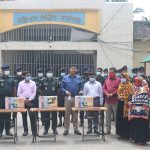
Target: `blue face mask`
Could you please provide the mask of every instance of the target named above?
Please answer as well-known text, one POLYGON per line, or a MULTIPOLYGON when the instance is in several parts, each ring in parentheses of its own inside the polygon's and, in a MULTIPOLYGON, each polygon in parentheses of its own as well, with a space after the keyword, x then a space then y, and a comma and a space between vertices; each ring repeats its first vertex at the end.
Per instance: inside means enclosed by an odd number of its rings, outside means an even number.
POLYGON ((121 78, 121 82, 123 83, 126 83, 127 79, 126 81, 126 78, 121 78))
POLYGON ((116 76, 119 77, 122 75, 120 73, 116 73, 116 76))
POLYGON ((25 76, 25 79, 27 82, 31 80, 31 76, 25 76))
POLYGON ((96 76, 100 76, 101 74, 101 72, 97 71, 96 74, 96 76))
POLYGON ((62 72, 61 75, 61 77, 64 77, 66 75, 65 72, 62 72))

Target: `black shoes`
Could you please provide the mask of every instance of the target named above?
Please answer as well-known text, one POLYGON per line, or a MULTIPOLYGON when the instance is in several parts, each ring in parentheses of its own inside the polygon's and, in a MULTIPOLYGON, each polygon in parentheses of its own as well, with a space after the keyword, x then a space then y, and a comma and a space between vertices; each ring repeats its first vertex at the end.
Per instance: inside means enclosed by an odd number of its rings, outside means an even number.
POLYGON ((27 136, 28 135, 28 131, 24 131, 23 136, 27 136))
POLYGON ((13 136, 13 134, 9 131, 5 133, 7 134, 5 135, 9 136, 13 136))
POLYGON ((58 131, 57 130, 53 130, 53 134, 56 135, 58 135, 58 131))
POLYGON ((44 130, 43 135, 47 135, 48 134, 48 130, 44 130))
POLYGON ((74 133, 78 135, 82 135, 80 131, 78 130, 74 130, 74 133))
POLYGON ((92 129, 88 129, 87 134, 91 134, 92 133, 92 129))
POLYGON ((65 130, 63 134, 64 136, 68 135, 69 131, 68 133, 68 130, 65 130))

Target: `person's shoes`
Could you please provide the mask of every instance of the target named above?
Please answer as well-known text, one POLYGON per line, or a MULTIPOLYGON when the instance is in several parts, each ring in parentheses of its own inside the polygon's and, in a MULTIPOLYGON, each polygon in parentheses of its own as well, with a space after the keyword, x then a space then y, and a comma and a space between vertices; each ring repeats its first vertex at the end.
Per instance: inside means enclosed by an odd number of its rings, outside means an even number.
POLYGON ((58 131, 57 130, 53 130, 53 134, 56 135, 58 135, 58 131))
POLYGON ((111 131, 109 130, 105 132, 105 135, 107 135, 111 134, 111 131))
POLYGON ((62 122, 58 122, 60 123, 56 126, 58 127, 62 127, 62 122))
POLYGON ((68 130, 65 130, 63 134, 64 136, 68 135, 69 131, 68 133, 68 130))
POLYGON ((48 130, 44 130, 43 135, 47 135, 48 134, 48 130))
POLYGON ((5 133, 7 134, 5 135, 9 136, 13 136, 13 134, 9 131, 5 133))
POLYGON ((0 139, 2 137, 2 133, 0 133, 0 139))
POLYGON ((78 135, 82 135, 80 131, 78 130, 74 130, 74 133, 78 135))
POLYGON ((24 131, 23 136, 27 136, 28 135, 28 131, 24 131))
POLYGON ((87 134, 91 134, 92 133, 92 129, 88 129, 87 134))
POLYGON ((95 128, 94 133, 100 135, 102 133, 96 129, 95 128))

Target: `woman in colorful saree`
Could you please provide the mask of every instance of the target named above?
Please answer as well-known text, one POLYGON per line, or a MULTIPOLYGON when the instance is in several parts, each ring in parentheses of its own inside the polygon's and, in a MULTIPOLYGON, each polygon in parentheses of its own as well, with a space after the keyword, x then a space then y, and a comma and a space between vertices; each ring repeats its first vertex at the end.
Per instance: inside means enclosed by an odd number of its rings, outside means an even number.
POLYGON ((147 85, 146 83, 145 85, 145 80, 141 77, 136 77, 134 78, 133 93, 132 100, 129 104, 129 113, 128 117, 130 125, 130 129, 129 138, 136 143, 141 145, 145 145, 149 140, 150 142, 150 128, 149 123, 150 117, 149 113, 150 103, 149 94, 148 96, 149 89, 147 85))
POLYGON ((120 139, 124 139, 128 140, 129 138, 129 130, 128 113, 128 102, 131 100, 133 91, 131 81, 130 83, 130 78, 126 73, 122 73, 121 78, 121 82, 118 89, 118 100, 119 98, 117 110, 116 125, 116 133, 119 137, 120 139))

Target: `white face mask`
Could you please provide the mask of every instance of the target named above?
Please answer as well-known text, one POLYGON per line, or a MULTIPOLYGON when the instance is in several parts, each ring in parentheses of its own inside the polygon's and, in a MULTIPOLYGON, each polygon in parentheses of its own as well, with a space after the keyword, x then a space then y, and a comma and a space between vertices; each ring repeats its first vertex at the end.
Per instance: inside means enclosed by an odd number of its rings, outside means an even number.
POLYGON ((101 74, 101 72, 97 71, 96 74, 98 76, 102 75, 101 74))
POLYGON ((91 76, 90 80, 91 82, 95 82, 95 78, 92 78, 91 76))
POLYGON ((17 72, 17 75, 20 76, 22 75, 22 72, 17 72))
POLYGON ((49 78, 52 78, 53 77, 53 73, 48 73, 45 75, 49 78))
POLYGON ((121 82, 124 83, 127 81, 126 78, 121 78, 121 82))
POLYGON ((38 73, 38 77, 43 77, 43 73, 38 73))
POLYGON ((7 76, 9 76, 10 72, 9 70, 5 71, 4 70, 4 75, 7 76))

